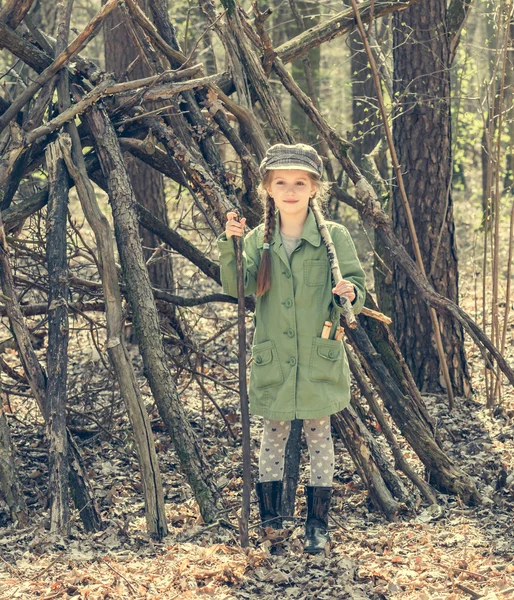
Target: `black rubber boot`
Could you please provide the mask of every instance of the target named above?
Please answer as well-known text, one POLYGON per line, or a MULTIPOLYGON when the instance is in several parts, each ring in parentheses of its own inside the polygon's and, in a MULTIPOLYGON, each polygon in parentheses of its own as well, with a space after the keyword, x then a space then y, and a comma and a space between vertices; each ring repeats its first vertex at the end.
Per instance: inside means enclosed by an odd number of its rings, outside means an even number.
POLYGON ((328 529, 328 515, 332 492, 332 487, 312 486, 306 486, 307 507, 308 511, 305 529, 304 551, 310 554, 314 554, 324 552, 325 546, 330 540, 328 529))
POLYGON ((282 529, 281 507, 282 487, 282 481, 270 481, 268 482, 258 482, 256 485, 256 490, 259 503, 261 521, 263 527, 271 527, 274 529, 282 529))

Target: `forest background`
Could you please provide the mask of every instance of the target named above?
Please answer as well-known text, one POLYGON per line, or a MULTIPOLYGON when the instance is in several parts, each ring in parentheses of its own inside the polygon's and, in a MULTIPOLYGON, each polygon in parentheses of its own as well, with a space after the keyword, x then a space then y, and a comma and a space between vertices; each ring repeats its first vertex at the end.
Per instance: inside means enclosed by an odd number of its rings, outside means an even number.
MULTIPOLYGON (((178 2, 166 8, 163 1, 106 3, 5 1, 0 6, 0 134, 2 327, 1 360, 1 598, 95 598, 244 598, 284 593, 293 598, 507 598, 514 594, 511 512, 514 486, 511 310, 513 83, 513 2, 358 2, 375 67, 373 72, 349 2, 272 2, 268 19, 256 18, 251 3, 178 2), (294 490, 306 483, 306 449, 298 434, 288 452, 291 524, 284 534, 260 534, 253 502, 249 549, 240 548, 237 529, 242 487, 241 427, 238 390, 237 306, 220 292, 215 240, 227 209, 240 204, 252 227, 260 222, 255 166, 267 145, 279 141, 312 143, 325 158, 332 194, 325 216, 348 226, 367 272, 368 306, 391 316, 390 335, 370 317, 361 317, 358 333, 345 332, 354 357, 352 408, 333 419, 337 455, 332 552, 316 559, 301 556, 303 494, 294 507, 294 490), (44 70, 83 30, 85 43, 67 69, 44 70), (402 198, 405 188, 428 281, 405 256, 416 257, 402 198), (442 374, 427 299, 437 308, 447 375, 442 374), (383 124, 374 77, 378 77, 402 181, 401 185, 383 124), (453 307, 458 303, 476 324, 476 329, 453 307), (58 117, 79 105, 72 119, 58 117)), ((256 465, 261 420, 252 418, 251 464, 256 465)), ((247 299, 247 360, 251 360, 252 299, 247 299)))

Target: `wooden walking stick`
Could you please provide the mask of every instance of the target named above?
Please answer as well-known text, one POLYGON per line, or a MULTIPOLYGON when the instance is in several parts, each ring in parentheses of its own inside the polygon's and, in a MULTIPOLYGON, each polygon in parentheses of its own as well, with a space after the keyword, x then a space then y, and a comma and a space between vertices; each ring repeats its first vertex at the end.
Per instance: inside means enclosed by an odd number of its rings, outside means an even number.
MULTIPOLYGON (((239 521, 239 534, 241 546, 246 548, 249 544, 248 532, 250 509, 250 493, 252 485, 251 474, 250 441, 250 429, 249 412, 246 379, 246 336, 245 313, 244 275, 242 249, 242 236, 233 236, 236 260, 238 307, 238 340, 239 360, 238 365, 242 431, 243 479, 242 509, 239 521)), ((240 219, 239 213, 236 209, 235 221, 240 219)))
MULTIPOLYGON (((311 207, 319 229, 321 236, 326 247, 335 287, 341 281, 342 277, 333 242, 329 231, 316 198, 311 198, 311 207)), ((342 314, 349 328, 354 329, 358 326, 351 303, 346 296, 342 295, 340 297, 342 308, 342 314)))
MULTIPOLYGON (((316 199, 312 197, 310 205, 316 221, 323 241, 326 247, 335 287, 342 278, 333 242, 324 218, 318 203, 316 199)), ((342 295, 340 297, 342 308, 342 313, 348 326, 352 329, 357 328, 357 323, 351 303, 346 296, 342 295)), ((388 324, 392 322, 390 318, 382 313, 363 307, 361 311, 364 315, 374 318, 388 324)), ((342 339, 342 335, 340 338, 336 337, 335 339, 342 339)))

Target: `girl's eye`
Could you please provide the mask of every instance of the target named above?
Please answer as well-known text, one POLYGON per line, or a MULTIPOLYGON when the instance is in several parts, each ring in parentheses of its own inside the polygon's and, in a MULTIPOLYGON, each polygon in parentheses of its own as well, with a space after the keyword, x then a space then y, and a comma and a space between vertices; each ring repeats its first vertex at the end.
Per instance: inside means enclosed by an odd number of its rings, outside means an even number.
POLYGON ((297 182, 297 185, 304 186, 305 185, 304 182, 297 182))

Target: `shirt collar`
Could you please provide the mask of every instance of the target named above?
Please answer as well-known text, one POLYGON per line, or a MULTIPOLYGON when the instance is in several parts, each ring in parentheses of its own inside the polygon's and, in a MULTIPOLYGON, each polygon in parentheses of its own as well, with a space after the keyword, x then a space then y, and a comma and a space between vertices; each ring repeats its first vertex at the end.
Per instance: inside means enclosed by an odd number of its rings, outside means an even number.
MULTIPOLYGON (((318 247, 321 242, 321 236, 313 213, 310 207, 308 207, 308 211, 307 218, 304 224, 301 239, 308 241, 313 246, 318 247)), ((276 223, 270 244, 277 243, 278 248, 282 243, 282 239, 280 233, 280 213, 277 209, 276 214, 276 223)), ((260 237, 258 244, 259 249, 263 247, 263 237, 260 237)))

